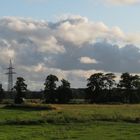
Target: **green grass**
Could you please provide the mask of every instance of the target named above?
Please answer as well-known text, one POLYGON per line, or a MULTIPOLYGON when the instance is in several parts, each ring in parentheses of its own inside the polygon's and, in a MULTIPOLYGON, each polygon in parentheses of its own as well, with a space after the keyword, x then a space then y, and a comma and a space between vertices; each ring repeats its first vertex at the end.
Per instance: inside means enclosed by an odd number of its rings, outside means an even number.
POLYGON ((95 122, 91 124, 90 123, 82 124, 81 123, 75 124, 61 124, 57 125, 51 124, 37 125, 39 126, 34 125, 26 126, 19 126, 21 125, 15 126, 17 125, 12 126, 12 127, 8 125, 0 126, 0 140, 47 140, 139 140, 140 138, 140 126, 136 124, 122 123, 118 123, 100 122, 95 122))
MULTIPOLYGON (((47 108, 45 111, 43 107, 43 109, 36 109, 36 106, 33 108, 25 106, 25 108, 22 106, 17 108, 17 106, 8 108, 10 107, 9 106, 5 108, 6 107, 1 107, 0 110, 0 122, 13 121, 17 120, 18 121, 31 121, 29 120, 35 121, 36 119, 36 121, 40 120, 52 123, 64 123, 87 122, 92 121, 117 121, 132 122, 136 122, 136 123, 140 121, 140 105, 53 105, 53 108, 57 108, 54 110, 48 110, 47 108)), ((40 105, 41 107, 42 108, 42 105, 40 105)))
MULTIPOLYGON (((58 139, 71 140, 111 140, 140 140, 140 105, 53 105, 54 110, 50 110, 44 109, 43 105, 38 105, 42 107, 40 109, 36 109, 37 106, 35 104, 35 108, 30 107, 18 107, 13 106, 10 108, 6 108, 3 106, 0 107, 0 140, 24 140, 22 139, 31 140, 54 140, 58 139)), ((49 105, 44 105, 47 106, 49 105)))

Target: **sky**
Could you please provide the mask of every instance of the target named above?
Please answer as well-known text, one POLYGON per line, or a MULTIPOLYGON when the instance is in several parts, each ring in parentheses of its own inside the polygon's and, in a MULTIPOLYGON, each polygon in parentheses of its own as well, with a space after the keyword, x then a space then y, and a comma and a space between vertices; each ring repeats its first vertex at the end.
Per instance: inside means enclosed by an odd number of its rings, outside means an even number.
POLYGON ((9 59, 12 59, 15 69, 17 73, 14 77, 14 81, 17 76, 23 76, 29 85, 29 89, 34 90, 39 90, 43 88, 43 84, 47 75, 50 74, 54 74, 58 76, 60 80, 64 78, 71 82, 72 87, 86 87, 86 79, 92 74, 96 72, 113 72, 119 75, 123 72, 130 72, 139 74, 140 70, 140 17, 140 0, 62 0, 5 0, 0 2, 0 75, 0 79, 6 89, 7 85, 7 78, 4 74, 9 63, 9 59))
POLYGON ((36 19, 43 19, 51 21, 55 20, 56 17, 59 16, 66 14, 70 14, 79 15, 87 17, 92 20, 97 21, 104 21, 107 25, 111 26, 115 26, 117 25, 124 29, 126 31, 132 31, 137 32, 138 29, 139 31, 139 27, 140 19, 138 19, 140 11, 139 4, 138 5, 139 0, 69 0, 71 1, 63 0, 16 0, 8 1, 10 0, 5 0, 0 2, 0 17, 7 16, 28 17, 36 19))

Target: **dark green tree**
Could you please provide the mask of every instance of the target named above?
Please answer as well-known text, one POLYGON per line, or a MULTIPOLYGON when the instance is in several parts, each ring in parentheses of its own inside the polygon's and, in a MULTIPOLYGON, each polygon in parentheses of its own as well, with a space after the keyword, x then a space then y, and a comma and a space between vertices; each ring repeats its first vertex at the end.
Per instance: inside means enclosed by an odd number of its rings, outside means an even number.
POLYGON ((14 88, 16 91, 15 102, 16 104, 20 104, 24 102, 23 98, 25 97, 25 93, 27 90, 27 84, 24 83, 25 81, 23 77, 17 77, 17 80, 15 84, 14 88))
POLYGON ((97 102, 95 101, 100 100, 100 102, 102 97, 103 99, 103 96, 106 96, 107 92, 108 91, 105 91, 106 90, 111 90, 115 84, 115 78, 116 76, 112 73, 102 74, 104 73, 96 73, 92 75, 91 74, 90 78, 86 79, 88 80, 87 87, 88 87, 86 91, 87 93, 86 99, 89 99, 91 103, 92 102, 97 102), (103 92, 104 89, 104 92, 104 94, 102 94, 103 92))
POLYGON ((56 83, 58 80, 57 76, 53 75, 48 75, 46 79, 44 84, 45 86, 44 93, 46 102, 45 100, 45 102, 48 103, 55 103, 56 101, 56 83))
POLYGON ((115 85, 116 87, 116 83, 115 79, 116 77, 114 73, 108 73, 106 74, 105 74, 103 79, 104 81, 104 85, 105 83, 104 87, 109 90, 111 90, 115 85))
POLYGON ((140 77, 137 75, 132 75, 126 72, 127 73, 123 73, 121 76, 121 80, 119 82, 118 87, 129 90, 136 89, 139 87, 140 77))
POLYGON ((126 97, 126 102, 132 103, 133 102, 132 97, 132 90, 134 90, 138 89, 140 84, 139 85, 140 81, 140 77, 137 75, 132 75, 127 72, 126 73, 122 73, 121 77, 121 81, 120 79, 118 86, 119 87, 124 90, 125 90, 126 95, 125 99, 126 97))
POLYGON ((92 75, 91 74, 90 78, 87 79, 88 83, 87 82, 87 87, 92 91, 99 91, 103 89, 104 87, 104 74, 102 73, 96 73, 92 75))
POLYGON ((60 81, 62 82, 61 86, 58 87, 57 91, 57 95, 58 103, 68 103, 72 97, 72 91, 70 87, 70 84, 67 80, 63 79, 60 81))
POLYGON ((104 84, 104 74, 102 73, 96 73, 92 75, 86 80, 88 81, 87 86, 87 88, 86 93, 87 91, 86 98, 87 100, 92 103, 95 102, 96 102, 100 92, 102 91, 105 85, 104 84))
POLYGON ((2 101, 3 97, 3 93, 4 91, 1 83, 0 85, 0 101, 2 101))

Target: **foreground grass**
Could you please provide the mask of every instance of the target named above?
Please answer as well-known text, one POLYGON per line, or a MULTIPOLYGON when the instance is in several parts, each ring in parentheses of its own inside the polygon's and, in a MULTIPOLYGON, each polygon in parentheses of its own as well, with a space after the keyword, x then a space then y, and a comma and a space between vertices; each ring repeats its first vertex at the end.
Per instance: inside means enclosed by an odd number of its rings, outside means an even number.
POLYGON ((63 124, 56 125, 53 124, 33 125, 28 126, 26 125, 23 126, 19 125, 18 126, 14 125, 12 127, 9 125, 0 126, 0 140, 47 140, 139 140, 140 138, 140 126, 136 124, 122 123, 118 123, 100 122, 95 122, 91 124, 87 123, 83 124, 84 123, 70 124, 63 124))
POLYGON ((57 109, 53 110, 47 110, 41 109, 37 110, 30 108, 25 107, 20 108, 14 107, 6 108, 2 106, 0 108, 0 140, 24 140, 22 139, 31 140, 51 140, 62 139, 75 140, 73 139, 82 140, 98 140, 96 139, 103 140, 140 140, 140 105, 54 105, 52 106, 57 109))

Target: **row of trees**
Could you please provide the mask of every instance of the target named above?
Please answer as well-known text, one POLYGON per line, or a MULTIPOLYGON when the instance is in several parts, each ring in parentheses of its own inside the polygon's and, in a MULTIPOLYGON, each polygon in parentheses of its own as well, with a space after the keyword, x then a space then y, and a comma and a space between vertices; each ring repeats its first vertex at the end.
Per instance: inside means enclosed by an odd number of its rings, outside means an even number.
MULTIPOLYGON (((72 97, 72 92, 70 87, 70 83, 67 80, 63 79, 61 81, 62 84, 58 87, 56 86, 56 82, 58 82, 58 80, 57 76, 53 75, 48 75, 46 79, 44 84, 45 86, 44 91, 44 95, 45 103, 68 103, 69 101, 72 97)), ((25 84, 25 82, 24 78, 20 77, 18 77, 15 85, 14 88, 16 90, 15 103, 19 104, 24 102, 24 98, 27 91, 27 84, 25 84)))
MULTIPOLYGON (((105 102, 112 102, 118 100, 116 101, 131 103, 134 101, 133 97, 134 91, 138 96, 140 89, 140 77, 137 75, 132 75, 128 73, 123 73, 120 78, 120 79, 117 83, 115 74, 111 73, 103 74, 105 73, 96 73, 92 75, 87 79, 87 88, 85 89, 86 95, 86 100, 92 103, 105 102)), ((68 103, 72 98, 72 91, 70 85, 70 84, 67 80, 63 79, 61 81, 61 85, 57 87, 56 81, 57 83, 59 80, 57 76, 53 75, 48 75, 45 81, 44 86, 44 92, 43 90, 45 103, 68 103)), ((23 77, 18 77, 14 87, 13 89, 15 89, 16 93, 15 99, 15 103, 22 103, 24 98, 27 91, 27 84, 25 84, 25 81, 23 77)), ((1 86, 0 89, 2 93, 2 86, 1 86)))
POLYGON ((104 74, 102 73, 96 73, 92 75, 91 74, 90 78, 87 79, 88 81, 87 87, 94 91, 102 90, 105 89, 109 89, 109 90, 116 87, 129 90, 133 89, 137 89, 140 88, 140 77, 137 75, 132 75, 128 73, 123 73, 120 78, 120 82, 119 80, 118 84, 115 80, 116 77, 115 74, 111 73, 104 74))
POLYGON ((91 102, 104 102, 102 101, 106 99, 106 101, 110 102, 112 101, 116 101, 118 98, 115 94, 117 93, 120 97, 119 97, 119 101, 122 102, 132 103, 135 102, 132 97, 133 97, 134 90, 137 95, 138 95, 140 88, 140 77, 137 75, 132 75, 128 73, 124 73, 122 74, 118 83, 115 80, 116 77, 115 74, 111 73, 104 74, 102 73, 96 73, 92 75, 91 74, 90 78, 86 79, 88 80, 87 89, 87 94, 86 98, 91 102), (109 99, 110 98, 111 94, 113 98, 116 97, 116 99, 111 99, 113 100, 107 99, 107 95, 109 99))
POLYGON ((68 103, 69 101, 72 97, 72 92, 70 87, 70 83, 67 80, 63 79, 61 81, 62 84, 57 88, 56 85, 57 80, 58 82, 58 78, 54 75, 49 75, 49 77, 48 75, 44 84, 45 86, 44 92, 46 103, 68 103))

